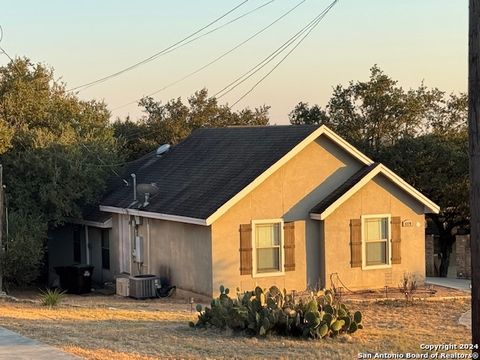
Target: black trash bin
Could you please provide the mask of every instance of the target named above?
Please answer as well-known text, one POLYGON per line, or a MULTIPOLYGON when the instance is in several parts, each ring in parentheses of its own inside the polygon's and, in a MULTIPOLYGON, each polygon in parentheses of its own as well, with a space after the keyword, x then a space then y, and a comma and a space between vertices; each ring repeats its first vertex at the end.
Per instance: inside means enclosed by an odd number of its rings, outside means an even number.
POLYGON ((69 293, 74 294, 80 294, 89 293, 91 290, 91 281, 94 267, 90 265, 82 264, 67 266, 55 267, 55 269, 60 278, 60 287, 69 293))

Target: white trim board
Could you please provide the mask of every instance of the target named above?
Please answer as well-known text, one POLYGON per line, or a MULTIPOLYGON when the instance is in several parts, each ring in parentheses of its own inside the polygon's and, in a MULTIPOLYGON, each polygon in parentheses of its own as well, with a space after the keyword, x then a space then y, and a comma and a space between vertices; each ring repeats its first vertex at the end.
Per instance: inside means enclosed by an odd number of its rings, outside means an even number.
POLYGON ((68 222, 75 224, 85 225, 93 227, 105 229, 110 228, 112 228, 112 219, 110 218, 105 221, 106 222, 102 222, 87 220, 73 218, 69 218, 71 219, 68 219, 68 222))
POLYGON ((100 210, 102 211, 114 213, 131 215, 138 216, 155 219, 173 221, 193 224, 206 226, 208 225, 204 219, 193 218, 174 215, 165 214, 153 212, 144 211, 136 209, 118 208, 119 207, 106 206, 100 205, 100 210))
POLYGON ((377 175, 381 173, 382 174, 412 197, 424 205, 425 209, 424 208, 425 213, 439 213, 440 207, 402 179, 392 171, 382 164, 380 164, 357 183, 338 199, 329 206, 320 214, 314 213, 309 214, 311 219, 319 220, 323 220, 336 210, 341 205, 377 175))

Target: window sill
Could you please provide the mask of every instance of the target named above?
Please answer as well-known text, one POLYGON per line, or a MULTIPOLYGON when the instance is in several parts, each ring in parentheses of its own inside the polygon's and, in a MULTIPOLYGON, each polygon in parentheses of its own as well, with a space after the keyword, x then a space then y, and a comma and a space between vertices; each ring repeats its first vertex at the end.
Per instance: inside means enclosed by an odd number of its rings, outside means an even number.
POLYGON ((280 271, 276 272, 260 273, 256 273, 252 274, 253 279, 254 278, 271 277, 280 276, 284 276, 285 274, 285 272, 283 271, 280 271))
POLYGON ((362 270, 370 270, 383 269, 392 268, 392 265, 390 264, 387 264, 383 265, 376 265, 368 266, 362 265, 362 270))

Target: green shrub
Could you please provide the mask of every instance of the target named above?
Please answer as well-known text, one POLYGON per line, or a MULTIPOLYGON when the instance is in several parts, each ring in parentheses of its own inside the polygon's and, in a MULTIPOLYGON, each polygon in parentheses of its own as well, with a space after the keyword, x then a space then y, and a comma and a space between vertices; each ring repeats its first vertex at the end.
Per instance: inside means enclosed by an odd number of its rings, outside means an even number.
POLYGON ((285 290, 282 292, 274 285, 266 292, 257 286, 254 291, 248 291, 242 294, 237 294, 237 298, 233 299, 229 297, 229 289, 220 286, 220 297, 212 300, 210 307, 203 308, 198 304, 196 308, 199 313, 197 323, 190 322, 191 327, 213 327, 221 329, 229 328, 235 331, 241 331, 251 335, 265 336, 269 334, 275 334, 309 338, 324 338, 328 336, 334 337, 342 333, 352 333, 363 328, 362 321, 362 315, 359 311, 351 313, 345 304, 339 302, 330 290, 304 297, 296 297, 292 294, 287 294, 285 290))
POLYGON ((63 299, 64 297, 65 291, 61 291, 61 290, 57 288, 53 290, 49 289, 45 291, 41 291, 41 295, 40 297, 41 303, 43 306, 54 307, 58 305, 63 299))
POLYGON ((45 246, 45 240, 47 228, 46 225, 41 218, 32 215, 23 211, 12 210, 8 212, 9 230, 9 235, 4 237, 4 248, 0 250, 0 271, 4 277, 4 287, 22 287, 33 283, 39 277, 39 270, 43 262, 45 246))

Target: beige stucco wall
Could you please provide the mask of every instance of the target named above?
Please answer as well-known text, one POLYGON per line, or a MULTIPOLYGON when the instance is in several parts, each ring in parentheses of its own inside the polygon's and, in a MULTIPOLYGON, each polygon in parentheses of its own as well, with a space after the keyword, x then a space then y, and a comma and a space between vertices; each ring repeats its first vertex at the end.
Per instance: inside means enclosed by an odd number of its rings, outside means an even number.
MULTIPOLYGON (((414 273, 423 279, 425 275, 425 235, 423 206, 387 180, 382 175, 378 175, 338 208, 323 221, 324 231, 324 243, 326 259, 325 270, 327 286, 330 286, 330 274, 337 273, 344 284, 351 289, 384 287, 385 285, 397 287, 405 272, 414 273), (401 264, 393 264, 390 268, 365 270, 358 267, 352 268, 350 264, 351 259, 350 242, 350 219, 360 219, 361 215, 374 215, 377 214, 391 214, 391 216, 400 216, 402 221, 411 220, 413 227, 401 227, 401 264)), ((335 286, 341 286, 337 282, 335 286)))
POLYGON ((116 214, 113 218, 113 227, 111 235, 111 255, 112 261, 111 268, 115 275, 125 271, 131 275, 144 274, 151 274, 164 276, 170 279, 171 283, 181 289, 190 291, 210 296, 212 292, 212 267, 210 227, 153 219, 142 218, 142 223, 138 227, 138 235, 143 237, 144 245, 143 257, 144 261, 141 268, 131 259, 132 248, 133 230, 128 224, 129 216, 116 214))
MULTIPOLYGON (((162 275, 167 275, 171 280, 172 284, 182 289, 205 295, 211 295, 212 291, 212 251, 211 244, 210 227, 167 221, 152 219, 148 219, 150 231, 150 253, 146 256, 150 273, 162 275)), ((141 230, 145 234, 146 226, 144 225, 141 230)))
POLYGON ((359 169, 362 165, 328 139, 321 136, 283 166, 212 224, 212 240, 213 286, 214 294, 218 294, 218 287, 222 284, 234 290, 238 287, 242 290, 252 289, 257 285, 264 287, 274 284, 288 290, 304 290, 307 285, 316 286, 321 276, 323 256, 320 246, 320 222, 309 219, 309 212, 320 200, 359 169), (255 278, 250 275, 240 275, 239 265, 239 226, 255 220, 275 219, 283 218, 285 222, 295 221, 296 242, 295 247, 296 269, 279 276, 255 278))

